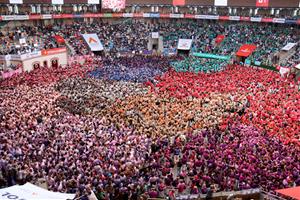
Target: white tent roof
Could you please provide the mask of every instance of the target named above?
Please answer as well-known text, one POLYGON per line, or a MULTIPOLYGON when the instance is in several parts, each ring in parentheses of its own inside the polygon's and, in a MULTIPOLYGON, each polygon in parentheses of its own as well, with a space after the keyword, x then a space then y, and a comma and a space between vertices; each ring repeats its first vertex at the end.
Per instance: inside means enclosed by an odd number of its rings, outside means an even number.
POLYGON ((30 183, 27 183, 23 185, 18 185, 2 189, 0 189, 0 200, 18 199, 27 200, 71 200, 75 198, 75 194, 69 194, 56 192, 52 192, 39 187, 34 185, 30 183))

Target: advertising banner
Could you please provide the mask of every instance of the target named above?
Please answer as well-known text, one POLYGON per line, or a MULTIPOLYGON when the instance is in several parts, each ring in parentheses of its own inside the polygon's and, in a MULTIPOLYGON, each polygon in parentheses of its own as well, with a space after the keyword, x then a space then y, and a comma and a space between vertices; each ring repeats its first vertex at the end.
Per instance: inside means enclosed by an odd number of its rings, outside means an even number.
POLYGON ((192 39, 179 39, 178 44, 178 48, 176 49, 181 50, 190 50, 192 45, 192 39))
POLYGON ((102 51, 104 49, 102 44, 100 40, 97 35, 98 34, 82 34, 82 35, 86 42, 89 46, 92 52, 93 51, 102 51))

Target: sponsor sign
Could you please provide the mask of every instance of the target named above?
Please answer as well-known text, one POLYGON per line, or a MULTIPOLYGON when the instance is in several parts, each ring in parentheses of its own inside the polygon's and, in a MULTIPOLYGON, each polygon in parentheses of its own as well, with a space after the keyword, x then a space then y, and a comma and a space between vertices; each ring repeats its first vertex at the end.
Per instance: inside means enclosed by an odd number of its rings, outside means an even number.
POLYGON ((240 17, 240 20, 243 21, 250 21, 250 17, 240 17))
POLYGON ((160 17, 163 18, 170 18, 170 15, 172 14, 160 14, 160 17))
POLYGON ((170 14, 170 16, 169 14, 170 18, 184 18, 184 14, 170 14))
POLYGON ((220 17, 217 15, 208 15, 207 14, 206 19, 219 20, 220 17))
POLYGON ((3 21, 8 21, 15 20, 15 15, 3 15, 2 18, 3 21))
POLYGON ((273 22, 273 18, 262 18, 262 22, 271 23, 273 22))
POLYGON ((185 18, 192 19, 196 18, 195 17, 195 15, 191 14, 185 14, 185 18))
POLYGON ((238 16, 229 16, 229 20, 234 21, 240 21, 240 18, 242 17, 238 16))
POLYGON ((149 18, 150 17, 150 13, 143 13, 143 17, 145 18, 149 18))
POLYGON ((229 16, 220 16, 219 19, 222 20, 229 20, 229 16))
POLYGON ((15 19, 13 20, 29 20, 29 15, 15 15, 15 19))
POLYGON ((43 14, 42 17, 42 19, 52 19, 52 15, 50 14, 43 14))
POLYGON ((112 13, 112 17, 114 17, 119 18, 124 17, 125 12, 124 14, 122 13, 112 13))
POLYGON ((261 22, 262 20, 262 18, 260 17, 251 17, 250 20, 252 22, 261 22))
POLYGON ((40 15, 29 15, 29 19, 41 19, 43 17, 40 15))
POLYGON ((158 13, 150 13, 150 17, 153 18, 159 18, 160 16, 160 14, 158 13))
POLYGON ((103 17, 109 18, 113 17, 112 13, 105 13, 104 12, 103 17))
POLYGON ((143 13, 134 13, 133 16, 136 17, 143 17, 143 13))
POLYGON ((124 13, 123 16, 125 18, 132 18, 133 17, 133 13, 124 13))
POLYGON ((195 15, 195 18, 198 19, 207 19, 207 15, 195 15))
POLYGON ((273 18, 273 23, 285 23, 285 19, 283 18, 273 18))

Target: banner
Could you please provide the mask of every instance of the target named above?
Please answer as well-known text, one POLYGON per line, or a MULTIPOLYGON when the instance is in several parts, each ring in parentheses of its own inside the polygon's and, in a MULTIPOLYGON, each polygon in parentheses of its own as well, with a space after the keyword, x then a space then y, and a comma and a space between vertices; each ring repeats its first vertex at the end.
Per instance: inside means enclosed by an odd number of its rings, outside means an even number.
POLYGON ((153 39, 158 39, 159 37, 159 32, 152 32, 151 36, 152 36, 153 39))
POLYGON ((88 4, 100 4, 100 0, 88 0, 88 4))
POLYGON ((184 6, 185 4, 185 0, 173 0, 173 6, 184 6))
POLYGON ((61 53, 66 52, 67 51, 65 47, 61 48, 56 48, 44 50, 41 51, 41 55, 45 56, 50 55, 61 53))
POLYGON ((107 9, 124 9, 125 7, 125 0, 102 0, 102 8, 107 9))
POLYGON ((230 56, 214 55, 215 54, 201 53, 194 53, 193 56, 204 58, 218 59, 223 60, 229 60, 231 59, 230 56))
POLYGON ((170 16, 169 14, 170 18, 184 18, 184 14, 170 14, 170 16))
POLYGON ((178 44, 178 48, 176 49, 181 50, 190 50, 192 45, 192 39, 179 39, 178 44))
POLYGON ((73 199, 75 198, 75 194, 71 194, 55 192, 51 192, 49 191, 34 185, 30 183, 26 183, 25 185, 19 186, 19 185, 8 187, 9 188, 0 189, 0 195, 1 199, 6 200, 13 200, 11 199, 20 200, 47 200, 62 200, 73 199))
POLYGON ((23 0, 9 0, 9 3, 12 4, 23 4, 23 0))
POLYGON ((52 15, 50 14, 43 14, 42 17, 42 19, 52 19, 52 15))
POLYGON ((287 74, 290 70, 290 68, 282 67, 281 66, 279 72, 281 76, 282 77, 286 76, 284 75, 287 74))
POLYGON ((40 51, 33 51, 33 52, 20 55, 20 57, 22 61, 28 59, 30 59, 41 56, 42 54, 42 52, 40 51))
POLYGON ((238 16, 229 16, 229 20, 234 21, 240 21, 240 18, 242 17, 238 16))
POLYGON ((24 45, 28 44, 26 42, 26 38, 20 38, 19 41, 20 45, 24 46, 24 45))
POLYGON ((63 37, 59 35, 55 35, 54 37, 57 43, 62 44, 66 43, 65 42, 64 38, 63 37))
POLYGON ((228 3, 227 0, 215 0, 214 3, 215 6, 227 6, 228 3))
POLYGON ((285 19, 283 18, 273 18, 273 23, 285 23, 285 19))
POLYGON ((29 20, 29 15, 15 15, 15 19, 13 20, 29 20))
POLYGON ((269 5, 269 0, 256 0, 256 7, 268 7, 269 5))
POLYGON ((255 45, 249 44, 246 44, 242 45, 236 54, 238 56, 247 57, 253 53, 255 51, 256 47, 255 45))
POLYGON ((225 36, 223 35, 218 35, 215 40, 216 43, 218 44, 222 42, 225 38, 225 36))
POLYGON ((288 51, 293 48, 293 47, 297 45, 297 43, 289 43, 285 45, 282 49, 282 50, 287 51, 288 51))
POLYGON ((56 5, 60 5, 64 4, 64 0, 52 0, 52 4, 56 5))
POLYGON ((250 20, 252 22, 261 22, 262 21, 262 17, 251 17, 250 20))
POLYGON ((89 46, 92 52, 93 51, 102 51, 104 49, 102 44, 100 40, 96 34, 82 34, 83 37, 89 46))
POLYGON ((8 21, 15 20, 15 15, 3 15, 1 16, 3 21, 8 21))

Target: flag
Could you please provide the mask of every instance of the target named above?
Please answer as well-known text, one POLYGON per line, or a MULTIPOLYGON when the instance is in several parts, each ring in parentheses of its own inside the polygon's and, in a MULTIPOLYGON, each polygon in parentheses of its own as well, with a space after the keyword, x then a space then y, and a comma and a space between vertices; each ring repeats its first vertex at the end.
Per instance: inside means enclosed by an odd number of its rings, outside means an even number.
POLYGON ((215 40, 216 43, 218 44, 222 42, 225 38, 225 36, 223 35, 218 35, 215 40))
POLYGON ((60 44, 64 44, 65 42, 64 38, 63 37, 59 35, 55 35, 54 37, 57 43, 60 44))
POLYGON ((237 56, 246 57, 250 56, 255 50, 256 48, 256 46, 252 44, 246 44, 242 45, 236 54, 237 56))

